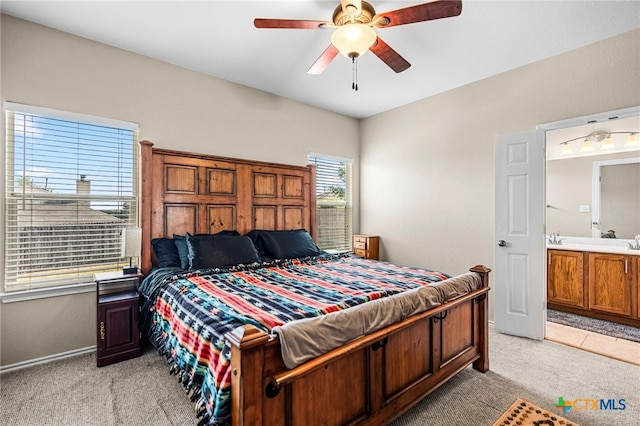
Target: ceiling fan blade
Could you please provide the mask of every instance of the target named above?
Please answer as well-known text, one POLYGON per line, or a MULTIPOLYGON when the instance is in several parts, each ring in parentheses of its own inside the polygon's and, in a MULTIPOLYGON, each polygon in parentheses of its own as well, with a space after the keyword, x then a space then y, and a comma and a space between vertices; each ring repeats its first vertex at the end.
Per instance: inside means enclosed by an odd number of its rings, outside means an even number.
POLYGON ((306 20, 286 19, 255 18, 254 21, 254 26, 257 28, 265 28, 288 29, 317 29, 326 24, 331 24, 325 21, 306 20))
POLYGON ((387 12, 377 14, 373 20, 376 26, 382 28, 432 20, 456 16, 460 15, 462 8, 462 0, 438 0, 431 2, 409 7, 387 12))
POLYGON ((368 49, 373 53, 390 67, 394 72, 399 73, 409 68, 412 65, 407 61, 379 37, 378 36, 375 44, 368 49))
POLYGON ((322 73, 328 66, 337 55, 339 52, 337 48, 331 43, 309 69, 306 73, 317 75, 322 73))

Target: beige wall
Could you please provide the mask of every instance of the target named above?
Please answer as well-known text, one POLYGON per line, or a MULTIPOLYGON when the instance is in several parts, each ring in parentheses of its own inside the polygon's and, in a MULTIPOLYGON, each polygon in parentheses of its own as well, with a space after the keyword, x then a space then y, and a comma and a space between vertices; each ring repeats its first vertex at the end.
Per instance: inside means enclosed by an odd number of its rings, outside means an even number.
POLYGON ((640 29, 608 40, 534 63, 364 120, 362 124, 361 171, 360 189, 361 231, 381 235, 382 257, 390 261, 435 268, 453 274, 464 272, 473 265, 481 263, 492 267, 494 246, 494 137, 499 134, 534 130, 537 125, 590 114, 640 105, 640 29))
MULTIPOLYGON (((309 152, 322 153, 356 160, 353 179, 358 179, 359 125, 357 120, 253 89, 208 76, 11 17, 2 15, 1 30, 2 100, 140 123, 140 138, 150 140, 158 147, 282 163, 304 165, 309 152)), ((6 365, 95 345, 95 293, 24 302, 6 303, 0 306, 0 365, 6 365)), ((358 215, 356 203, 354 207, 356 227, 358 215)))

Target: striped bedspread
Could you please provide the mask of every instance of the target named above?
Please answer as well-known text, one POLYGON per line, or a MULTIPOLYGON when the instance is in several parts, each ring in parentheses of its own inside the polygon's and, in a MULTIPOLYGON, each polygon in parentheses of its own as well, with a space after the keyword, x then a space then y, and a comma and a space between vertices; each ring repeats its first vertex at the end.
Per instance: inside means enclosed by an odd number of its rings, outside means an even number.
POLYGON ((251 324, 268 333, 275 327, 298 319, 315 317, 447 279, 447 275, 426 269, 409 267, 346 256, 326 255, 314 258, 291 260, 279 263, 237 267, 226 270, 202 271, 182 275, 174 270, 153 274, 142 284, 140 291, 149 299, 148 312, 142 312, 149 322, 149 336, 152 342, 167 359, 185 387, 191 394, 203 423, 214 425, 230 424, 230 347, 225 343, 224 334, 244 324, 251 324))

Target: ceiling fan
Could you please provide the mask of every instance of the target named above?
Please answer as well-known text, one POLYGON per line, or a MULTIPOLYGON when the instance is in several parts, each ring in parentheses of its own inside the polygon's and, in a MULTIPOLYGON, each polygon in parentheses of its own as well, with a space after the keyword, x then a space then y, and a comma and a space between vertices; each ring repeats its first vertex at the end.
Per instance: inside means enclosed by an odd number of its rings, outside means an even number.
POLYGON ((406 70, 412 65, 381 39, 376 33, 373 27, 380 29, 395 26, 456 16, 460 15, 462 8, 462 0, 440 0, 399 9, 383 13, 377 13, 371 4, 365 1, 355 0, 341 0, 341 4, 337 6, 333 14, 332 22, 311 20, 255 18, 254 23, 256 28, 291 29, 312 29, 331 28, 335 29, 331 38, 331 43, 310 68, 307 72, 311 74, 321 74, 339 53, 353 60, 370 50, 396 73, 406 70))

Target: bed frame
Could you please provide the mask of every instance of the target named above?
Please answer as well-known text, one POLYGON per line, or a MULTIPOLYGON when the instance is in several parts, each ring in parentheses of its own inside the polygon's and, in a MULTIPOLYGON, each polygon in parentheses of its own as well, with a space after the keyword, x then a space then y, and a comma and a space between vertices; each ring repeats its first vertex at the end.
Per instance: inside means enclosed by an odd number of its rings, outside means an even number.
MULTIPOLYGON (((469 269, 481 276, 482 287, 466 295, 357 339, 292 369, 287 369, 282 360, 278 339, 250 326, 241 327, 226 335, 231 346, 232 382, 232 425, 257 426, 322 424, 326 425, 385 424, 404 412, 469 365, 481 372, 488 372, 488 283, 490 269, 479 265, 469 269)), ((315 237, 315 168, 241 160, 153 148, 153 143, 144 140, 141 145, 142 202, 141 206, 143 241, 141 267, 148 273, 152 264, 150 242, 152 238, 170 236, 174 233, 213 233, 227 229, 235 229, 242 233, 255 229, 306 229, 315 237)))

